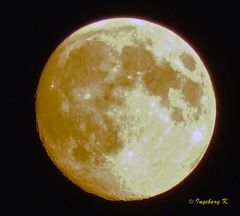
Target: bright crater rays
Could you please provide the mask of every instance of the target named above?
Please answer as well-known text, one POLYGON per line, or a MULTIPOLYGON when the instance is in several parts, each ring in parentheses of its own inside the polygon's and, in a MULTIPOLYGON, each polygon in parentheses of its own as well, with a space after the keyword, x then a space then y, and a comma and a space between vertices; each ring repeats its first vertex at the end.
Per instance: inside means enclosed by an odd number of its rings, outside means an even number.
POLYGON ((61 171, 76 184, 85 190, 110 200, 136 200, 151 197, 162 193, 170 189, 187 177, 200 161, 208 146, 214 129, 216 110, 215 98, 210 78, 206 69, 196 52, 182 39, 174 33, 163 27, 143 20, 126 18, 119 18, 105 20, 88 25, 69 36, 54 52, 43 70, 37 91, 36 106, 37 123, 41 139, 48 154, 61 171))

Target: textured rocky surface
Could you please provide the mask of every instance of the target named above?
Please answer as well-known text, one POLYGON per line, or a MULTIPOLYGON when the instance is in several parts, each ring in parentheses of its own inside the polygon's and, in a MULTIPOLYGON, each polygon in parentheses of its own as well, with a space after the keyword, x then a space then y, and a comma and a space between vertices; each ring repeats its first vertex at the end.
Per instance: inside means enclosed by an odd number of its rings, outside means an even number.
POLYGON ((99 195, 108 199, 122 199, 126 200, 144 198, 158 194, 172 187, 187 176, 199 161, 208 146, 213 130, 215 119, 215 99, 209 76, 202 62, 190 46, 175 34, 157 25, 133 19, 117 19, 115 20, 98 22, 80 30, 69 37, 58 47, 51 57, 44 70, 38 87, 36 107, 38 127, 41 137, 49 155, 66 176, 85 190, 99 195))

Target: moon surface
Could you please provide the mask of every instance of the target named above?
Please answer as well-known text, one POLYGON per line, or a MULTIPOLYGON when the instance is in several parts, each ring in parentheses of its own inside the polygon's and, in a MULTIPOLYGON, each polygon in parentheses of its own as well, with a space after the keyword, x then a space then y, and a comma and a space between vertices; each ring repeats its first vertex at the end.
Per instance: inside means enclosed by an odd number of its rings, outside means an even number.
POLYGON ((93 23, 82 28, 73 33, 60 44, 50 57, 41 75, 36 96, 36 115, 37 125, 40 137, 49 156, 65 176, 84 190, 109 200, 136 200, 148 198, 162 193, 170 189, 179 183, 189 175, 200 161, 206 151, 211 139, 215 124, 216 110, 215 96, 209 75, 203 63, 192 47, 175 33, 159 25, 144 20, 129 18, 114 18, 93 23))

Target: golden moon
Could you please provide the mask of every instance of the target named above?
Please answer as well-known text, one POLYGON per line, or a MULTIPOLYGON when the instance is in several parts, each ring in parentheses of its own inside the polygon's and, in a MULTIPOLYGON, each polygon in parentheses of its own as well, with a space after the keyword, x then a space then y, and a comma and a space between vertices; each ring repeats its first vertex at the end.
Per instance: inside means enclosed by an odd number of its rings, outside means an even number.
POLYGON ((210 77, 203 63, 191 46, 175 33, 157 24, 144 20, 129 18, 114 18, 96 22, 79 29, 62 42, 53 53, 47 63, 41 75, 36 96, 36 119, 40 137, 49 156, 65 176, 84 190, 109 200, 136 200, 148 198, 162 193, 172 188, 188 176, 200 161, 206 151, 211 139, 215 124, 216 110, 216 101, 210 77))

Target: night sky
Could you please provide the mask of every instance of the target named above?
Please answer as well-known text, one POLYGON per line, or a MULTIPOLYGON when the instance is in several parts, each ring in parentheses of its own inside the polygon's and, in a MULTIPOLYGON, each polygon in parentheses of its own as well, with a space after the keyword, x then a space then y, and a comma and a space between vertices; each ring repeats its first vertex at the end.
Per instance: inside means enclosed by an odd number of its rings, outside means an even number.
POLYGON ((239 31, 240 16, 237 4, 232 4, 228 1, 224 4, 219 2, 205 4, 195 1, 190 4, 177 1, 138 1, 69 1, 44 2, 42 1, 10 1, 6 4, 2 3, 0 16, 1 30, 1 114, 1 148, 0 152, 1 176, 1 188, 0 215, 100 215, 146 215, 150 216, 159 215, 197 215, 213 213, 217 215, 240 215, 240 177, 239 173, 240 157, 239 107, 238 103, 240 98, 239 41, 240 36, 239 31), (207 68, 214 86, 217 102, 217 117, 215 130, 209 148, 201 162, 190 176, 171 190, 161 195, 143 201, 133 202, 111 202, 85 192, 65 178, 48 157, 42 145, 37 132, 35 117, 35 93, 41 72, 50 55, 63 39, 79 28, 92 22, 107 18, 121 16, 141 18, 158 23, 173 30, 190 43, 200 56, 207 68), (220 200, 224 198, 228 198, 228 205, 205 205, 189 204, 189 199, 198 199, 206 200, 220 200))

